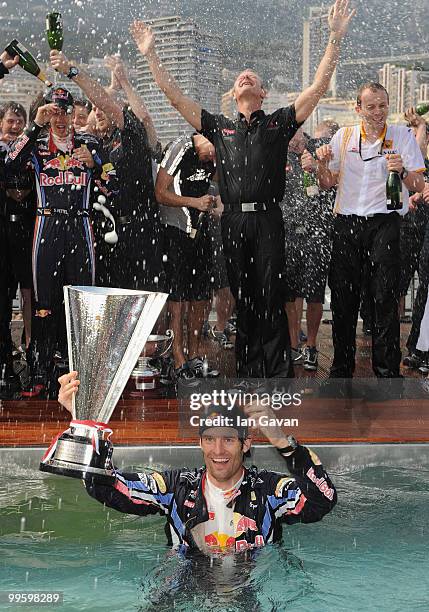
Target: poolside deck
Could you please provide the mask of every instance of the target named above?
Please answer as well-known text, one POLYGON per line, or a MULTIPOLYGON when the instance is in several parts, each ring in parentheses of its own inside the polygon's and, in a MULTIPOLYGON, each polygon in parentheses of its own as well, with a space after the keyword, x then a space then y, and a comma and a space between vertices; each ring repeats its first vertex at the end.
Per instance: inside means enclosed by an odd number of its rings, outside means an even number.
MULTIPOLYGON (((317 397, 311 389, 306 389, 301 407, 290 410, 286 416, 298 419, 299 425, 291 431, 301 442, 310 444, 329 443, 429 443, 429 394, 422 393, 415 399, 396 399, 389 401, 376 401, 372 399, 334 399, 317 397)), ((179 402, 175 399, 156 399, 147 398, 140 400, 120 400, 109 422, 114 432, 112 440, 116 445, 169 444, 192 444, 196 442, 194 430, 188 426, 182 426, 179 417, 179 402)), ((0 447, 16 447, 47 446, 56 434, 66 429, 70 419, 67 411, 54 401, 31 400, 27 401, 4 401, 0 403, 0 447)), ((224 376, 234 377, 234 351, 223 351, 210 342, 206 342, 211 363, 216 363, 224 376)), ((322 325, 320 343, 320 367, 312 376, 318 380, 326 378, 331 358, 330 326, 322 325)), ((369 359, 371 347, 368 339, 359 334, 357 372, 358 377, 372 378, 369 359)), ((404 372, 407 377, 422 378, 418 373, 404 372)), ((403 326, 403 345, 407 336, 409 326, 403 326)), ((302 368, 296 368, 297 377, 305 375, 302 368)), ((256 441, 264 441, 259 436, 256 441)))

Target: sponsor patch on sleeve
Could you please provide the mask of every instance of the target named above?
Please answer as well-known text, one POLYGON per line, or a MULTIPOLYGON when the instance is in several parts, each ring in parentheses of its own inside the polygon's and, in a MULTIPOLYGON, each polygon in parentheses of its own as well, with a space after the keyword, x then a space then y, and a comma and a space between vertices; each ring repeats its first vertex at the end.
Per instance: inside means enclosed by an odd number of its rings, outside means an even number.
POLYGON ((154 471, 152 475, 157 485, 160 493, 165 494, 167 489, 165 481, 163 477, 160 473, 154 471))
POLYGON ((276 497, 283 497, 284 495, 285 490, 293 479, 289 477, 281 478, 278 482, 276 487, 275 494, 276 497))

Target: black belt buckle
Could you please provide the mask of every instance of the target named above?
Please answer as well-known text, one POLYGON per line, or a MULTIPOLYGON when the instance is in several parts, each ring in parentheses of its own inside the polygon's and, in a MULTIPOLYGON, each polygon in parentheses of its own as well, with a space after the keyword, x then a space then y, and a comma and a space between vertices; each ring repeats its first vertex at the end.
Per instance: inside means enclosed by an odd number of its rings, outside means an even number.
POLYGON ((264 210, 266 209, 262 207, 266 205, 264 205, 257 202, 242 202, 241 205, 241 212, 247 213, 248 212, 256 212, 260 210, 264 210))

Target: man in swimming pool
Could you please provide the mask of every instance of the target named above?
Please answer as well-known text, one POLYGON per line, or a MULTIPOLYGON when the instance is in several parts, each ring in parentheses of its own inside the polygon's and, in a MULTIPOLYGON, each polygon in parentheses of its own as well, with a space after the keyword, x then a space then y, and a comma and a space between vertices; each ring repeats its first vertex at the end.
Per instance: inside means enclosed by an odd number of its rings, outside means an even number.
MULTIPOLYGON (((85 486, 90 495, 107 506, 122 512, 144 516, 158 513, 167 517, 166 535, 170 544, 183 550, 198 549, 205 552, 240 551, 262 547, 266 544, 281 540, 282 524, 317 522, 335 506, 337 499, 335 487, 314 452, 301 445, 291 436, 287 437, 279 427, 265 425, 268 417, 275 417, 271 410, 255 402, 244 407, 244 416, 237 408, 211 407, 208 414, 212 421, 203 421, 199 428, 200 444, 204 459, 203 468, 130 473, 115 469, 116 480, 113 485, 100 485, 86 479, 85 486), (244 467, 244 456, 250 451, 251 445, 247 424, 251 419, 259 425, 259 429, 285 460, 286 474, 244 467), (216 426, 215 416, 226 426, 216 426)), ((71 398, 80 385, 75 371, 60 377, 59 401, 71 412, 71 398)))

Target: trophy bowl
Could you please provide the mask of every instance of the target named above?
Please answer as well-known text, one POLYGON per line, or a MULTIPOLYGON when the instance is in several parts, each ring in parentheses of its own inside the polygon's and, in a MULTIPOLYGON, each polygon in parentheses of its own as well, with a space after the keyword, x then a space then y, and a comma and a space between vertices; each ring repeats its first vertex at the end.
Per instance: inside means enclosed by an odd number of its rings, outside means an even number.
POLYGON ((67 430, 56 436, 40 462, 40 471, 77 478, 89 478, 105 485, 116 479, 112 461, 113 448, 110 438, 112 431, 108 425, 109 420, 151 332, 166 301, 168 294, 112 288, 65 286, 64 293, 70 371, 77 370, 80 382, 79 390, 72 398, 72 420, 67 430))
POLYGON ((161 371, 154 363, 154 361, 163 357, 170 351, 174 340, 174 334, 172 330, 167 330, 164 335, 149 335, 145 345, 131 374, 124 391, 123 398, 140 398, 144 395, 156 395, 161 385, 160 383, 161 371))

